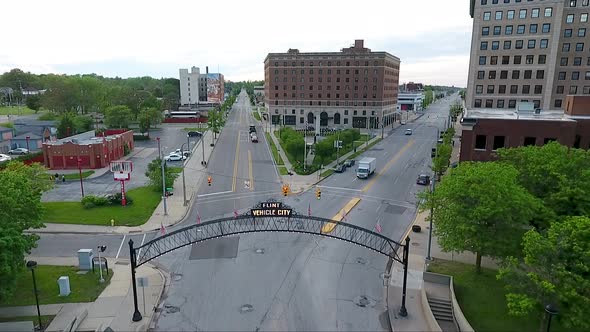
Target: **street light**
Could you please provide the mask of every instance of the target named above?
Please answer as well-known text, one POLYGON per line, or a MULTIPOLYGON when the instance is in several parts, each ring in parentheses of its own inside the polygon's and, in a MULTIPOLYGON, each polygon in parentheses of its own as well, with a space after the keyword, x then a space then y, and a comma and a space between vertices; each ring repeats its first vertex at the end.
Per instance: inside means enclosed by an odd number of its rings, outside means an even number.
POLYGON ((106 250, 107 246, 103 245, 101 245, 96 248, 98 248, 99 264, 100 278, 99 282, 102 283, 105 281, 103 277, 102 270, 101 252, 103 252, 106 250))
MULTIPOLYGON (((182 170, 182 174, 183 190, 183 206, 187 206, 186 192, 185 179, 185 165, 183 160, 182 170)), ((188 142, 187 143, 183 143, 181 146, 181 161, 184 157, 184 147, 188 142)), ((189 144, 189 152, 190 150, 190 142, 189 144)), ((188 134, 187 136, 187 141, 188 139, 188 134)))
POLYGON ((84 197, 83 178, 82 176, 81 165, 82 160, 79 156, 77 159, 77 164, 79 171, 79 177, 80 181, 81 193, 82 197, 84 197))
POLYGON ((29 146, 30 136, 26 136, 26 144, 27 148, 27 152, 28 154, 30 150, 29 146))
MULTIPOLYGON (((429 224, 429 235, 427 255, 426 259, 428 260, 432 260, 431 253, 432 238, 433 226, 433 209, 434 205, 435 204, 431 203, 430 213, 429 224)), ((432 185, 432 193, 430 194, 434 195, 435 191, 436 173, 436 171, 433 172, 432 185)), ((435 158, 439 157, 438 156, 438 145, 435 152, 435 158)), ((439 134, 439 130, 437 127, 437 134, 436 138, 438 141, 439 134)))
POLYGON ((37 310, 39 326, 40 330, 44 330, 43 329, 40 312, 39 302, 38 297, 38 293, 36 284, 36 280, 34 270, 37 266, 37 262, 35 261, 28 261, 26 264, 27 268, 31 269, 32 274, 33 284, 37 310))
POLYGON ((558 315, 559 311, 558 310, 553 304, 549 304, 545 306, 545 310, 549 315, 547 327, 547 332, 549 332, 551 324, 552 316, 557 315, 558 315))

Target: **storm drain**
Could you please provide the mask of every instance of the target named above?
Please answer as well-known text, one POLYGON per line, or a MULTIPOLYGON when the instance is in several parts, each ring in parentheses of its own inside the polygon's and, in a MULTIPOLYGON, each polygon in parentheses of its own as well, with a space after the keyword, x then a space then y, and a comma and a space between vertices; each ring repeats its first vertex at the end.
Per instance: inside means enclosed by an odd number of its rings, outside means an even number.
POLYGON ((164 304, 164 309, 166 313, 176 313, 180 311, 180 308, 176 306, 166 304, 165 306, 164 304))
POLYGON ((181 274, 172 274, 172 279, 175 281, 180 281, 182 279, 183 275, 181 274))
POLYGON ((397 205, 388 204, 386 208, 385 209, 385 213, 394 214, 402 214, 406 211, 406 207, 401 206, 397 205))
POLYGON ((245 304, 240 307, 240 313, 245 314, 243 313, 248 313, 253 311, 253 306, 250 304, 245 304))
POLYGON ((353 301, 357 306, 362 307, 374 307, 376 303, 376 301, 364 295, 362 295, 355 297, 355 299, 353 301))
POLYGON ((357 257, 356 260, 357 263, 362 265, 366 265, 368 262, 368 260, 362 257, 357 257))

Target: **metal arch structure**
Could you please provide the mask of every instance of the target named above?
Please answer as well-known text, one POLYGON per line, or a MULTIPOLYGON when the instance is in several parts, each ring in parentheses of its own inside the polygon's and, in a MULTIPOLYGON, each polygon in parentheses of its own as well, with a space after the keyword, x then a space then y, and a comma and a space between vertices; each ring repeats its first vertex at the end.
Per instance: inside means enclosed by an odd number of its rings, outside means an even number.
POLYGON ((405 241, 405 245, 370 230, 352 224, 319 217, 302 215, 280 201, 270 200, 259 203, 246 213, 232 217, 222 218, 188 226, 174 231, 152 240, 138 247, 134 247, 131 238, 129 243, 135 310, 133 316, 133 321, 140 321, 142 317, 138 309, 135 276, 135 270, 140 266, 158 257, 175 250, 192 244, 221 237, 239 234, 258 232, 279 232, 302 233, 333 238, 349 242, 375 251, 388 257, 389 261, 387 265, 391 266, 394 260, 404 265, 404 277, 402 295, 402 305, 399 313, 403 316, 408 315, 405 306, 407 271, 409 248, 409 237, 405 241), (269 212, 261 216, 256 214, 257 211, 269 212), (263 209, 269 205, 281 207, 267 209, 263 209), (401 257, 398 252, 403 249, 401 257))

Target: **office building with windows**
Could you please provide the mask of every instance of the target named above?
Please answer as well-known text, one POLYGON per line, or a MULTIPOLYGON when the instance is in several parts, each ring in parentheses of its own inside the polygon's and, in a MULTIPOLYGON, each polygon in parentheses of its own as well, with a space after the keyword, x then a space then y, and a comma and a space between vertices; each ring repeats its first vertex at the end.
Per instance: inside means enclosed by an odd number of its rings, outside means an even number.
POLYGON ((193 66, 190 72, 186 69, 179 69, 180 87, 180 104, 189 106, 195 104, 199 102, 200 79, 201 77, 199 68, 193 66))
POLYGON ((588 17, 590 12, 589 0, 471 0, 470 14, 473 19, 473 28, 466 100, 467 109, 516 109, 518 102, 532 102, 535 108, 546 110, 561 110, 566 95, 590 95, 590 46, 588 17))
POLYGON ((400 59, 386 52, 373 52, 364 46, 363 40, 355 40, 355 44, 338 52, 316 52, 304 53, 292 48, 286 53, 269 53, 264 61, 265 77, 265 105, 268 109, 272 122, 300 128, 312 125, 318 132, 320 127, 351 128, 378 128, 391 124, 396 108, 398 92, 400 59))

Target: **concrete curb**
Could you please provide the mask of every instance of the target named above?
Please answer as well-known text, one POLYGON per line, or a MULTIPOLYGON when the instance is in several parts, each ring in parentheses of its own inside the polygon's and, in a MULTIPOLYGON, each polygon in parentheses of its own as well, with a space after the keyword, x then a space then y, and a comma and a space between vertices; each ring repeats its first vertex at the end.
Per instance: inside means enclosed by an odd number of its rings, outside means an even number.
POLYGON ((163 285, 161 290, 155 302, 154 307, 154 313, 150 316, 150 320, 147 323, 148 329, 155 330, 156 314, 158 317, 162 311, 155 310, 157 308, 161 308, 161 304, 162 296, 166 290, 170 287, 170 274, 162 265, 155 262, 151 262, 147 264, 149 265, 159 273, 163 281, 163 285))

